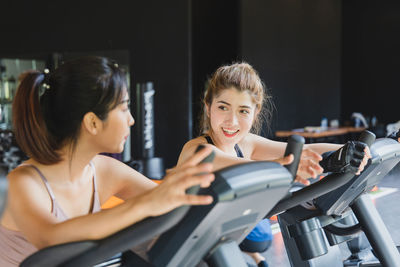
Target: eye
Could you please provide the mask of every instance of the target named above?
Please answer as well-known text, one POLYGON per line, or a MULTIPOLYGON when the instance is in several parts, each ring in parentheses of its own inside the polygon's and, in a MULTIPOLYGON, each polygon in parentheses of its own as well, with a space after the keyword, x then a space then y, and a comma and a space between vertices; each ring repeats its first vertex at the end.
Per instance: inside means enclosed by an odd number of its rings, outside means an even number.
POLYGON ((125 112, 130 110, 130 101, 126 101, 128 102, 124 102, 122 105, 122 110, 125 112))
POLYGON ((245 109, 241 110, 240 109, 240 113, 245 114, 246 114, 246 115, 250 113, 250 111, 245 109))
POLYGON ((222 105, 218 107, 220 110, 226 111, 227 109, 227 107, 226 106, 222 106, 222 105))

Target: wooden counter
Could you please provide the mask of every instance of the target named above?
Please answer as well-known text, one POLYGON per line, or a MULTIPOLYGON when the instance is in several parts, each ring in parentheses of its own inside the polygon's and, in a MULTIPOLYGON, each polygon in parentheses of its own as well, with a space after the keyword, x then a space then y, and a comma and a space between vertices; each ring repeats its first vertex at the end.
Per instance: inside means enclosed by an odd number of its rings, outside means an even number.
POLYGON ((322 130, 318 127, 307 127, 303 129, 298 129, 290 131, 279 131, 275 132, 275 136, 282 139, 288 137, 292 135, 299 135, 309 139, 310 143, 311 142, 315 139, 331 137, 338 136, 355 133, 360 133, 366 129, 363 127, 349 127, 329 128, 325 129, 327 130, 322 130))

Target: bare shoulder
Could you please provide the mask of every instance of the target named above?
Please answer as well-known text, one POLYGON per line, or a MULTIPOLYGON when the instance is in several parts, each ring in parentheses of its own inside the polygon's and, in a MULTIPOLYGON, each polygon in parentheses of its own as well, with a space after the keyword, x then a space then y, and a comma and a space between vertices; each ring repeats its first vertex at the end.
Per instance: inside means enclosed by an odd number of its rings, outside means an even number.
POLYGON ((201 144, 207 144, 207 139, 206 141, 205 137, 201 136, 193 139, 192 139, 185 143, 184 147, 183 148, 183 149, 187 148, 196 147, 201 144))
POLYGON ((93 163, 95 167, 97 176, 102 177, 106 177, 109 181, 111 177, 114 178, 118 178, 120 173, 128 173, 135 174, 138 172, 126 164, 118 160, 108 156, 102 155, 96 155, 92 160, 93 163))
POLYGON ((117 164, 117 166, 120 161, 119 161, 109 156, 102 155, 98 154, 100 155, 96 155, 92 160, 96 168, 102 169, 106 169, 110 166, 117 164))
POLYGON ((248 148, 247 152, 251 159, 256 160, 267 160, 279 158, 283 153, 284 149, 286 145, 285 143, 272 140, 255 134, 250 133, 240 142, 243 142, 242 146, 248 148))
POLYGON ((256 134, 250 133, 245 137, 247 138, 244 138, 248 143, 252 145, 267 144, 271 145, 276 144, 282 144, 282 142, 272 140, 256 134))
POLYGON ((249 133, 238 143, 238 144, 240 148, 244 151, 245 154, 250 155, 252 154, 255 147, 256 147, 258 142, 262 142, 260 138, 264 138, 255 134, 249 133))
POLYGON ((100 155, 96 155, 92 160, 93 164, 95 165, 97 181, 100 194, 100 198, 102 203, 113 195, 117 196, 123 199, 127 199, 154 187, 154 183, 149 179, 128 165, 118 160, 108 156, 100 155))
POLYGON ((39 185, 43 183, 44 182, 42 182, 38 173, 33 167, 26 165, 27 166, 22 165, 11 171, 7 176, 9 183, 10 187, 15 186, 24 185, 24 187, 28 184, 30 185, 28 186, 39 185))
POLYGON ((30 166, 20 166, 15 169, 8 174, 7 177, 9 183, 8 192, 8 198, 7 211, 11 205, 15 209, 20 210, 25 210, 29 207, 35 210, 50 211, 51 207, 51 203, 49 195, 43 182, 38 173, 35 169, 30 166))
POLYGON ((257 135, 252 133, 249 133, 238 143, 246 146, 249 146, 254 145, 254 144, 259 138, 263 138, 257 135))
POLYGON ((180 153, 177 165, 179 165, 185 161, 189 156, 193 155, 193 154, 198 146, 198 145, 203 144, 201 145, 213 146, 209 144, 208 144, 206 139, 202 136, 192 139, 185 143, 180 153))

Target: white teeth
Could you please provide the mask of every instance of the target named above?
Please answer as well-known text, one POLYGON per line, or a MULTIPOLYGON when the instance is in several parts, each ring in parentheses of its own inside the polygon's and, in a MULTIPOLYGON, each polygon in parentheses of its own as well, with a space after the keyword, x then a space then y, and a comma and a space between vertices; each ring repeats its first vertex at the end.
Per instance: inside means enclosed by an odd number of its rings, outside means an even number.
POLYGON ((229 134, 233 134, 239 131, 239 130, 232 131, 230 130, 222 129, 223 131, 229 134))

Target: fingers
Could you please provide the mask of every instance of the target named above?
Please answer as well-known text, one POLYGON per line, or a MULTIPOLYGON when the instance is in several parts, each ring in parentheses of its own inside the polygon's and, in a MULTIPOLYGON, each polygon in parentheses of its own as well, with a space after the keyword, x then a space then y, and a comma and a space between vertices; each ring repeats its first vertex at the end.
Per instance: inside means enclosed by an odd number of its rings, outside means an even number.
POLYGON ((179 179, 184 176, 189 176, 197 174, 205 173, 209 173, 211 172, 213 167, 211 163, 203 163, 193 166, 184 166, 184 165, 170 169, 168 173, 167 174, 166 179, 170 179, 174 180, 179 179), (171 177, 173 178, 168 178, 171 177))
POLYGON ((365 167, 368 163, 368 159, 369 159, 368 155, 365 155, 360 164, 359 169, 358 167, 358 172, 356 174, 358 175, 363 171, 365 167))
POLYGON ((299 163, 299 171, 308 173, 310 177, 316 178, 318 174, 319 174, 323 173, 324 169, 319 165, 320 164, 313 159, 315 158, 309 158, 302 155, 302 157, 299 163))
POLYGON ((369 147, 367 145, 364 150, 365 154, 366 154, 367 158, 372 158, 369 147))
POLYGON ((299 162, 300 167, 305 167, 313 170, 318 174, 322 173, 324 171, 322 167, 318 163, 311 159, 304 159, 299 162))
POLYGON ((310 149, 303 149, 301 156, 301 158, 299 164, 299 171, 307 173, 310 177, 316 178, 318 174, 322 173, 324 171, 322 167, 320 166, 318 162, 322 160, 322 156, 318 153, 310 149))
POLYGON ((212 169, 212 163, 203 163, 198 165, 190 167, 182 168, 176 168, 173 173, 169 173, 165 179, 164 183, 171 184, 177 184, 173 186, 179 187, 179 189, 184 191, 188 188, 195 185, 199 185, 202 187, 208 187, 214 179, 214 175, 215 174, 211 173, 212 169))
POLYGON ((303 184, 307 186, 310 185, 310 181, 308 179, 304 178, 301 177, 297 175, 295 181, 299 183, 303 184))
POLYGON ((357 150, 354 151, 354 159, 350 162, 352 166, 358 167, 358 169, 356 175, 359 175, 364 169, 364 168, 368 163, 368 159, 371 158, 371 154, 368 146, 363 146, 363 152, 361 152, 357 150))
POLYGON ((353 153, 354 158, 358 159, 362 159, 366 156, 365 151, 359 151, 355 150, 353 153))
POLYGON ((357 159, 353 159, 350 161, 350 165, 354 167, 353 168, 357 169, 357 172, 354 174, 358 175, 360 174, 364 167, 362 164, 362 160, 357 159))
POLYGON ((185 196, 184 194, 182 201, 187 205, 207 205, 212 203, 213 201, 213 197, 208 195, 196 195, 186 194, 185 196))
POLYGON ((214 179, 214 174, 210 173, 206 173, 208 174, 197 175, 187 176, 182 179, 181 180, 179 186, 184 190, 196 185, 200 185, 202 187, 208 187, 214 179))
POLYGON ((318 174, 322 173, 323 172, 318 172, 313 168, 310 166, 299 166, 298 173, 302 173, 303 176, 307 176, 307 178, 312 177, 312 178, 316 178, 318 174))
POLYGON ((294 158, 293 154, 289 154, 288 156, 281 158, 273 160, 272 161, 276 162, 282 165, 287 165, 292 163, 294 159, 294 158))
POLYGON ((167 173, 165 174, 169 174, 174 172, 174 171, 177 167, 176 166, 168 169, 167 168, 165 172, 167 173))
POLYGON ((318 162, 322 160, 323 159, 321 155, 318 153, 310 149, 303 149, 302 154, 301 156, 304 157, 308 157, 313 159, 318 162))

